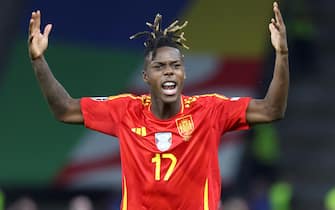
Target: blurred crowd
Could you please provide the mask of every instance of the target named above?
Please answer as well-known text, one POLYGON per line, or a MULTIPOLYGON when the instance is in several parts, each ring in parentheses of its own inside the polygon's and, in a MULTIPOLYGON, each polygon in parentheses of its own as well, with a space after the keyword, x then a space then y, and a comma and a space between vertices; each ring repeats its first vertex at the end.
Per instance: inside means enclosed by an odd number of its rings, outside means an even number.
MULTIPOLYGON (((40 210, 40 209, 36 201, 32 198, 28 196, 24 196, 19 198, 13 202, 9 204, 7 208, 6 209, 4 204, 4 202, 1 208, 0 206, 0 210, 40 210)), ((73 197, 69 202, 67 210, 94 210, 93 203, 91 199, 87 196, 82 195, 78 195, 78 196, 73 197)))
MULTIPOLYGON (((260 188, 255 188, 256 193, 250 197, 246 197, 239 195, 234 195, 229 197, 225 199, 221 202, 218 210, 296 210, 294 206, 294 200, 292 188, 288 183, 280 182, 276 183, 269 188, 265 188, 260 186, 254 186, 260 188)), ((102 209, 94 208, 94 203, 88 196, 82 195, 78 195, 71 198, 66 209, 63 210, 119 210, 119 205, 117 202, 113 202, 106 205, 106 207, 102 209)), ((43 210, 34 199, 28 196, 24 196, 19 198, 11 203, 5 205, 4 193, 1 193, 0 200, 0 210, 43 210)), ((335 188, 328 190, 325 196, 324 201, 324 210, 335 210, 335 188)))

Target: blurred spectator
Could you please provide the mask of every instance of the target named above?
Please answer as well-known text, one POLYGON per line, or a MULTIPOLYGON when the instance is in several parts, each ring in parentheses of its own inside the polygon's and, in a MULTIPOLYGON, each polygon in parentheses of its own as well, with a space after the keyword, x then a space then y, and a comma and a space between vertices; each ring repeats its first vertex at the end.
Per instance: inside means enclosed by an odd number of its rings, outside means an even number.
POLYGON ((325 209, 328 210, 335 210, 335 188, 333 188, 329 190, 326 195, 325 199, 324 203, 325 201, 325 209))
POLYGON ((238 197, 233 197, 228 199, 222 204, 222 208, 219 209, 228 210, 249 210, 248 205, 245 199, 238 197))
POLYGON ((251 134, 252 141, 248 141, 248 148, 245 155, 239 175, 238 186, 235 187, 235 192, 243 195, 248 194, 249 209, 253 210, 270 210, 270 202, 268 196, 268 191, 271 184, 277 178, 279 159, 280 155, 279 138, 276 129, 273 124, 255 125, 251 134), (240 189, 237 192, 236 189, 240 189))
POLYGON ((298 0, 294 1, 288 1, 287 5, 288 19, 287 23, 288 39, 288 43, 289 45, 292 71, 291 77, 293 80, 302 78, 307 76, 314 72, 316 67, 316 56, 317 56, 315 39, 316 41, 316 28, 312 18, 312 11, 307 1, 303 0, 298 0))
POLYGON ((120 203, 122 202, 121 193, 118 195, 112 194, 108 196, 106 203, 107 203, 106 206, 106 210, 119 210, 120 208, 120 203))
POLYGON ((0 210, 4 210, 5 202, 5 196, 2 190, 0 188, 0 210))
POLYGON ((292 210, 293 192, 291 184, 290 184, 287 182, 282 181, 278 181, 272 185, 269 191, 269 195, 271 206, 271 210, 292 210))
POLYGON ((254 171, 252 175, 257 177, 261 176, 265 179, 270 183, 276 179, 277 174, 277 170, 280 154, 279 138, 276 129, 273 124, 264 124, 262 125, 256 125, 253 130, 254 134, 253 140, 251 143, 251 153, 252 166, 254 171))
POLYGON ((249 205, 251 210, 270 210, 270 203, 268 195, 269 184, 268 180, 260 176, 261 177, 255 177, 251 184, 250 191, 250 196, 249 205))
POLYGON ((32 198, 28 197, 21 197, 9 206, 7 210, 38 210, 37 204, 36 203, 32 198))
POLYGON ((93 205, 91 200, 87 196, 83 196, 81 195, 73 198, 70 202, 69 206, 69 210, 93 210, 93 205))

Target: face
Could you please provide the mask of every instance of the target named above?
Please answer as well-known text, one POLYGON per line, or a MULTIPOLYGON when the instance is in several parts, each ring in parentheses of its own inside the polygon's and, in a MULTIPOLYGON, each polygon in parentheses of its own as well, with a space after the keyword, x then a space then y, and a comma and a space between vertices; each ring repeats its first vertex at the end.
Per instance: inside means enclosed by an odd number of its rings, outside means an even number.
POLYGON ((185 70, 183 61, 182 56, 179 50, 175 48, 169 47, 162 47, 157 49, 156 55, 152 60, 152 55, 150 52, 145 61, 146 62, 145 69, 143 72, 143 78, 145 82, 149 84, 151 92, 151 96, 156 99, 160 100, 164 103, 171 103, 175 102, 180 99, 180 96, 183 88, 185 76, 185 70))

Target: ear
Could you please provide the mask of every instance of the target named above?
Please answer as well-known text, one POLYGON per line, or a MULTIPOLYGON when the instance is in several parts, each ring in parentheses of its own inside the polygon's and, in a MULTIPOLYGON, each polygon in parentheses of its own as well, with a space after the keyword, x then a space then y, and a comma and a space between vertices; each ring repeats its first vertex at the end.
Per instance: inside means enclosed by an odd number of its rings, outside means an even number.
POLYGON ((142 76, 143 80, 145 83, 149 83, 148 80, 148 76, 146 71, 144 69, 142 72, 142 76))

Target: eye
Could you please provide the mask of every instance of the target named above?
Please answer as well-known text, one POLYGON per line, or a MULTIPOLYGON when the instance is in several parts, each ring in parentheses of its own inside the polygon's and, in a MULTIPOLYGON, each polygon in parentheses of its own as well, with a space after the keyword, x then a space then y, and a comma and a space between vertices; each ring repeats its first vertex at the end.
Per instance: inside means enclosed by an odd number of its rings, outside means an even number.
POLYGON ((177 69, 181 68, 181 64, 174 64, 174 68, 177 69))
POLYGON ((154 65, 153 68, 157 70, 160 70, 162 67, 162 65, 154 65))

